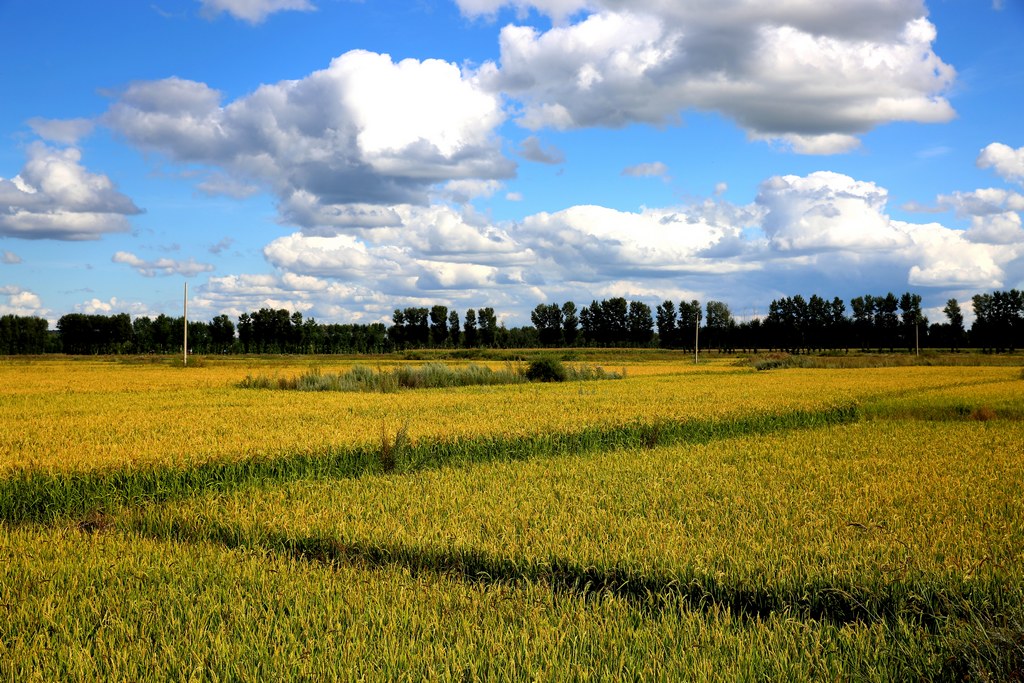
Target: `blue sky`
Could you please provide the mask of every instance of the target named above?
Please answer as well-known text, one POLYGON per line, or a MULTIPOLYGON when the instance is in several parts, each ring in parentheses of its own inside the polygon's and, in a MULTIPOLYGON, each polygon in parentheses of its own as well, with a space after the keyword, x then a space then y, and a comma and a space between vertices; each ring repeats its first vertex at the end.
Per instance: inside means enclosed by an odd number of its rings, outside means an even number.
POLYGON ((867 293, 918 291, 934 321, 950 296, 965 302, 976 292, 1024 287, 1024 0, 779 0, 770 4, 753 0, 428 0, 397 2, 330 0, 171 0, 103 2, 0 0, 0 312, 56 318, 70 312, 180 314, 182 285, 188 281, 193 310, 199 318, 281 306, 324 321, 387 321, 395 307, 441 303, 460 310, 492 305, 509 325, 525 324, 537 303, 624 296, 654 304, 666 299, 725 300, 739 317, 764 314, 771 299, 801 293, 848 298, 867 293))

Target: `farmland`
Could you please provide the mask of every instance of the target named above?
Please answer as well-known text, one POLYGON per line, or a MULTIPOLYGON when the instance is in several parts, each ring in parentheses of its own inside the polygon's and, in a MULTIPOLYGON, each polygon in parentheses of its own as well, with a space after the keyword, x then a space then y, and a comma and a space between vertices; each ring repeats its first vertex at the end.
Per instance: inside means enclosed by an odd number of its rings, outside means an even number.
POLYGON ((32 359, 0 363, 0 511, 0 674, 6 679, 506 679, 856 679, 1010 678, 1024 667, 1024 377, 1018 364, 789 368, 758 372, 728 356, 695 366, 687 359, 621 354, 585 359, 625 376, 619 380, 410 390, 391 393, 301 392, 240 388, 247 375, 293 377, 314 367, 338 373, 353 363, 329 359, 209 359, 195 367, 101 359, 32 359))

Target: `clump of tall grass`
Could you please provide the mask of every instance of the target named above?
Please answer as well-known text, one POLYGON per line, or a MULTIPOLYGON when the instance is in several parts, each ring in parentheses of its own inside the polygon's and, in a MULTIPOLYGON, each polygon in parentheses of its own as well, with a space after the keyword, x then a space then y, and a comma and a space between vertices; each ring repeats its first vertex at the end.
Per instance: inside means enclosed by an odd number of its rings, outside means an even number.
POLYGON ((496 370, 486 366, 472 364, 454 368, 438 363, 429 363, 419 367, 404 365, 389 369, 374 370, 364 365, 355 365, 346 373, 325 373, 316 367, 296 377, 247 376, 236 386, 251 389, 272 389, 306 391, 341 391, 390 392, 407 389, 449 388, 471 386, 517 384, 533 381, 585 381, 621 378, 620 374, 606 371, 602 368, 583 366, 577 367, 565 366, 554 360, 557 379, 550 379, 550 373, 536 372, 533 367, 542 361, 536 361, 525 369, 508 363, 504 368, 496 370))
POLYGON ((808 356, 801 356, 784 353, 770 353, 751 357, 748 362, 754 369, 760 371, 790 368, 794 368, 821 367, 808 356))

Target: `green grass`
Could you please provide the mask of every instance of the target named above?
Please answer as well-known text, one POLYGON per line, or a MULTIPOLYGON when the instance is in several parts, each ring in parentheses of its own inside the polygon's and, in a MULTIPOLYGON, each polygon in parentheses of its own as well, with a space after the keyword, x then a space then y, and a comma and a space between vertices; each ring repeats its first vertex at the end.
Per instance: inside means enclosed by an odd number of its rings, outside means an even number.
POLYGON ((545 381, 531 373, 543 363, 554 364, 562 371, 558 381, 586 381, 619 379, 623 376, 595 366, 563 366, 558 360, 542 359, 531 362, 526 368, 507 363, 504 369, 494 370, 489 367, 472 364, 452 368, 439 363, 429 363, 422 366, 401 365, 390 369, 373 369, 364 365, 356 365, 346 372, 325 373, 316 367, 295 377, 248 376, 237 385, 240 389, 272 389, 306 391, 341 391, 392 392, 404 389, 429 389, 520 384, 532 381, 545 381))

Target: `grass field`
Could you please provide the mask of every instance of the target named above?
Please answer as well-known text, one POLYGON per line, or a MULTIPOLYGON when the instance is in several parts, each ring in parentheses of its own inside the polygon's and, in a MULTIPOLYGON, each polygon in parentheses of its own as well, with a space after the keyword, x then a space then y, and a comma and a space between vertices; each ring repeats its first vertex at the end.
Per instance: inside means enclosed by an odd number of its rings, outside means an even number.
MULTIPOLYGON (((238 388, 247 375, 294 377, 312 369, 342 373, 355 362, 335 359, 210 359, 186 370, 162 360, 52 359, 0 362, 0 679, 7 680, 523 680, 1010 680, 1024 676, 1024 380, 1020 364, 885 364, 889 367, 799 367, 762 371, 728 357, 693 366, 691 359, 620 352, 602 357, 591 352, 579 361, 625 375, 614 381, 421 389, 385 393, 301 392, 238 388)), ((506 359, 474 359, 501 368, 506 359)))

